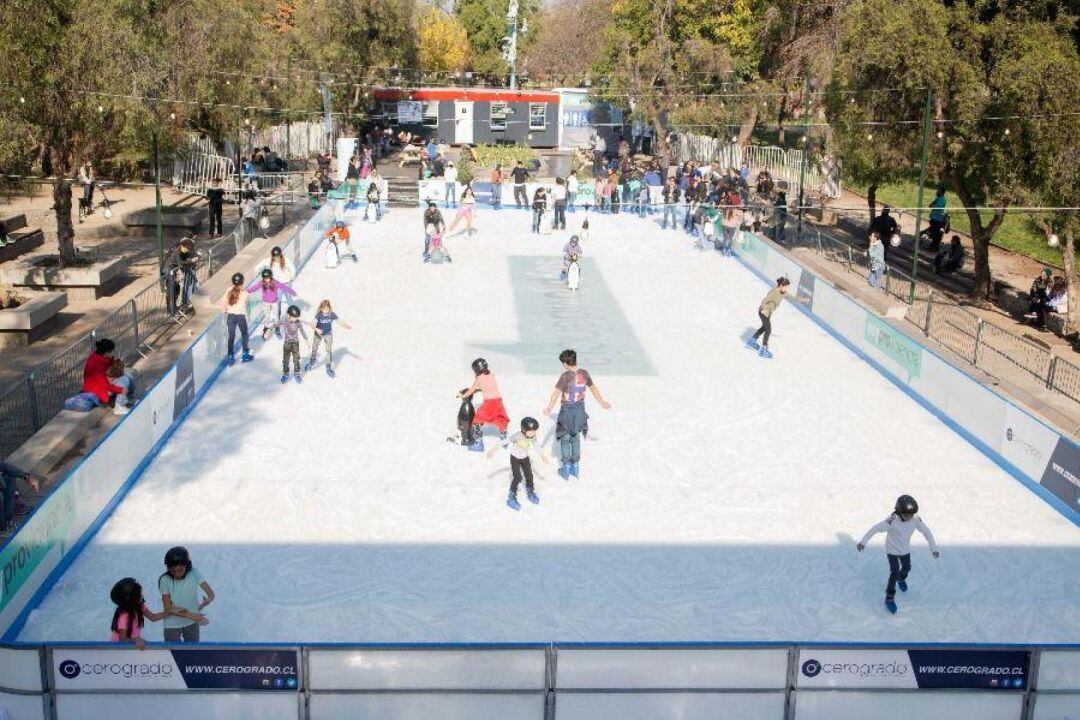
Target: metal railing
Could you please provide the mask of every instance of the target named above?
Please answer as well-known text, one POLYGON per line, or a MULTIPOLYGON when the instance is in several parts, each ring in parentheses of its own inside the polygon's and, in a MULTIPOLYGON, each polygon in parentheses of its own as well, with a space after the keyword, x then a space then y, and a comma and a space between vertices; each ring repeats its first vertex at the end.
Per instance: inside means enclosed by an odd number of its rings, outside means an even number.
MULTIPOLYGON (((879 288, 906 305, 905 318, 924 333, 970 364, 996 378, 1013 379, 1033 389, 1046 389, 1080 403, 1080 365, 969 311, 947 295, 930 287, 891 267, 885 267, 879 288)), ((867 253, 814 228, 805 230, 801 240, 789 232, 786 244, 811 248, 820 256, 866 279, 870 273, 870 261, 867 253)))
MULTIPOLYGON (((173 326, 183 323, 194 314, 193 307, 183 303, 183 271, 172 268, 109 314, 90 332, 35 368, 22 379, 0 392, 0 458, 8 456, 62 410, 64 400, 82 390, 82 367, 98 339, 108 338, 117 344, 116 355, 129 363, 149 355, 162 332, 173 326)), ((271 227, 264 230, 252 222, 239 221, 232 232, 201 253, 201 258, 192 270, 198 283, 203 283, 256 237, 287 223, 287 201, 294 198, 290 195, 278 195, 282 213, 271 212, 270 202, 264 201, 265 214, 271 221, 271 227)))

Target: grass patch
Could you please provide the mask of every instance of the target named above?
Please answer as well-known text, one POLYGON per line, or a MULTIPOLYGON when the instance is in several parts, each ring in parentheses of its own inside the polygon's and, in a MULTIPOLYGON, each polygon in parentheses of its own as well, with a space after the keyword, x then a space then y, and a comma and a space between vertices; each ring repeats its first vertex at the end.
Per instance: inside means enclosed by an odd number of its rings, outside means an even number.
MULTIPOLYGON (((1006 249, 1035 259, 1043 263, 1061 267, 1063 263, 1060 250, 1049 246, 1043 233, 1025 213, 1010 212, 1006 216, 1001 226, 995 234, 992 243, 1006 249)), ((878 187, 876 197, 879 205, 884 203, 896 207, 917 207, 917 183, 899 183, 878 187)), ((954 209, 964 205, 954 193, 946 191, 946 199, 950 214, 952 228, 970 235, 970 222, 966 211, 954 209)), ((928 207, 936 193, 936 184, 927 183, 924 193, 924 202, 928 207)), ((847 188, 862 195, 866 195, 866 187, 848 183, 847 188)), ((987 211, 981 213, 984 222, 989 222, 994 213, 987 211)), ((924 217, 924 223, 928 216, 928 212, 924 217)))

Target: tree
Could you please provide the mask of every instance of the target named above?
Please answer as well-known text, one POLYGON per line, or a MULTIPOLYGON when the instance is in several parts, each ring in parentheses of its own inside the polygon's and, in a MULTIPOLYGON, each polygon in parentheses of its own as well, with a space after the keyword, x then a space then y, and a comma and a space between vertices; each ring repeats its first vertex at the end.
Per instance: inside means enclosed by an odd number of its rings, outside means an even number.
MULTIPOLYGON (((497 78, 506 78, 509 66, 502 56, 501 47, 502 39, 506 36, 508 27, 506 18, 509 5, 508 0, 457 0, 454 5, 454 13, 465 27, 472 53, 472 67, 474 71, 497 78)), ((529 47, 540 28, 540 3, 536 0, 519 0, 519 11, 518 22, 519 28, 526 26, 529 32, 519 33, 517 50, 519 55, 526 55, 529 47)))
POLYGON ((139 134, 139 128, 147 122, 146 106, 130 101, 118 104, 99 92, 121 93, 150 78, 155 57, 144 41, 143 28, 147 27, 153 10, 118 0, 7 0, 0 4, 0 25, 7 30, 0 34, 0 84, 8 91, 13 112, 5 124, 22 128, 28 147, 33 147, 45 171, 52 174, 53 197, 61 265, 71 265, 76 259, 72 213, 71 177, 83 160, 99 158, 119 136, 139 134))
POLYGON ((466 68, 470 58, 470 47, 465 28, 458 18, 447 14, 436 8, 431 8, 420 17, 418 32, 419 56, 421 69, 428 71, 459 71, 466 68))
POLYGON ((545 8, 533 43, 527 47, 521 65, 533 74, 544 76, 567 77, 574 84, 588 74, 600 57, 602 46, 598 39, 602 38, 612 21, 611 0, 558 0, 545 8))

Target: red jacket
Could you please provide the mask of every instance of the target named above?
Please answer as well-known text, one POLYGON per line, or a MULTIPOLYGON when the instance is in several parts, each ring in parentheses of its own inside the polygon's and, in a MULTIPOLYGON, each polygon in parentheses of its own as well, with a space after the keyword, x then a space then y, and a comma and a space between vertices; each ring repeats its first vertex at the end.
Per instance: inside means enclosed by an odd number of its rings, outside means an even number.
POLYGON ((112 358, 96 353, 91 353, 84 366, 84 380, 82 392, 93 393, 103 405, 109 402, 109 394, 122 394, 124 389, 109 382, 106 372, 112 363, 112 358))

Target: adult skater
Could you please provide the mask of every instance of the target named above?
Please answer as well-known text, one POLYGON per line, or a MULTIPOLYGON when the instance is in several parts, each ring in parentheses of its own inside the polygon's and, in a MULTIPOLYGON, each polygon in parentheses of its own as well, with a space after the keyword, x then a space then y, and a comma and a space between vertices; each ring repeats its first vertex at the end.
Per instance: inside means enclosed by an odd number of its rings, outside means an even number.
POLYGON ((146 644, 142 637, 142 630, 147 619, 156 622, 164 619, 170 614, 165 612, 158 613, 148 609, 143 596, 143 587, 133 578, 123 578, 114 585, 110 593, 110 598, 116 606, 111 624, 110 642, 134 644, 137 649, 144 650, 146 644))
POLYGON ((584 408, 585 390, 589 389, 602 408, 610 410, 611 404, 604 400, 599 389, 587 371, 577 367, 577 354, 572 348, 560 352, 559 359, 564 369, 555 386, 544 414, 551 415, 554 406, 557 401, 561 403, 557 418, 556 437, 560 444, 561 452, 561 465, 558 473, 565 479, 579 476, 580 448, 580 436, 588 433, 588 416, 584 408))
POLYGON ((529 176, 528 172, 524 167, 522 161, 518 160, 514 168, 511 173, 513 184, 513 191, 516 207, 520 209, 525 206, 528 202, 525 183, 529 176))
POLYGON ((535 191, 532 204, 533 213, 532 230, 532 234, 539 234, 544 215, 547 205, 547 196, 545 187, 541 186, 535 191))
POLYGON ((166 572, 159 577, 158 586, 162 596, 164 612, 167 616, 164 621, 164 640, 168 643, 198 643, 200 638, 200 626, 208 624, 209 620, 201 611, 215 599, 215 593, 209 584, 193 566, 187 549, 179 546, 170 549, 165 556, 166 572), (202 600, 198 599, 199 589, 203 590, 204 596, 202 600))
POLYGON ((576 259, 580 259, 584 253, 578 235, 573 235, 563 249, 563 261, 560 280, 564 281, 567 279, 567 275, 571 262, 576 259))
POLYGON ((338 322, 347 330, 352 330, 351 326, 343 320, 334 312, 329 299, 324 299, 320 303, 312 324, 314 335, 311 345, 311 354, 307 366, 308 370, 313 369, 317 362, 320 344, 325 344, 327 353, 326 372, 329 377, 336 377, 332 366, 333 360, 332 356, 333 348, 333 322, 338 322))
POLYGON ((885 604, 890 613, 896 613, 895 593, 897 588, 902 592, 906 592, 908 588, 906 580, 911 570, 910 541, 914 531, 919 531, 927 541, 933 557, 938 558, 940 554, 932 533, 917 515, 919 508, 914 498, 909 495, 902 495, 896 501, 893 513, 886 519, 870 528, 856 546, 859 552, 863 551, 871 538, 878 533, 886 532, 886 551, 890 569, 890 573, 886 589, 885 604))
POLYGON ((424 230, 425 240, 423 256, 423 261, 427 263, 430 259, 431 240, 434 235, 441 235, 445 233, 446 227, 445 221, 442 214, 434 201, 428 201, 427 206, 422 219, 424 230))
POLYGON ((482 429, 484 424, 494 424, 498 430, 501 439, 505 440, 509 421, 496 378, 491 372, 487 361, 483 358, 476 358, 470 366, 474 373, 474 382, 468 389, 458 395, 459 399, 470 398, 477 392, 482 393, 484 400, 475 413, 473 422, 475 442, 469 449, 475 451, 484 451, 482 429))
POLYGON ((227 355, 227 361, 230 366, 235 363, 235 337, 238 329, 241 336, 242 354, 241 361, 245 363, 253 360, 249 345, 249 330, 247 320, 247 297, 244 291, 244 276, 240 273, 233 273, 231 280, 231 286, 222 299, 221 310, 226 316, 228 338, 227 355))
POLYGON ((786 277, 781 277, 776 280, 776 286, 768 292, 759 307, 758 314, 762 325, 746 343, 750 348, 758 351, 759 356, 766 358, 773 358, 772 354, 767 347, 771 333, 771 316, 782 301, 790 282, 786 277), (763 336, 762 343, 758 344, 757 339, 763 336))
MULTIPOLYGON (((300 318, 301 313, 299 307, 295 305, 289 305, 286 319, 278 321, 274 324, 275 333, 284 333, 281 383, 287 382, 288 378, 290 358, 292 362, 294 380, 298 383, 302 382, 300 363, 300 338, 302 337, 307 344, 308 338, 300 318)), ((268 332, 267 328, 263 333, 264 340, 268 332)))
POLYGON ((561 229, 565 230, 566 224, 567 190, 564 179, 560 177, 556 179, 556 184, 553 191, 553 201, 554 215, 552 225, 553 230, 561 229))
MULTIPOLYGON (((506 503, 512 510, 520 510, 520 504, 517 499, 517 490, 524 479, 528 501, 538 505, 541 501, 535 491, 530 455, 530 451, 534 449, 539 423, 534 417, 524 417, 520 425, 520 432, 515 433, 504 447, 508 448, 510 455, 510 465, 512 478, 506 503)), ((537 449, 540 458, 545 464, 549 462, 542 450, 537 449)), ((487 454, 490 459, 499 446, 495 446, 487 454)))
MULTIPOLYGON (((247 287, 247 291, 250 295, 260 291, 264 309, 263 333, 265 337, 271 326, 276 325, 278 321, 275 317, 275 312, 279 298, 284 294, 294 298, 296 294, 290 286, 275 279, 273 275, 273 271, 268 268, 261 271, 260 278, 247 287)), ((280 337, 280 330, 276 330, 274 334, 280 337)))

